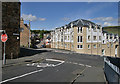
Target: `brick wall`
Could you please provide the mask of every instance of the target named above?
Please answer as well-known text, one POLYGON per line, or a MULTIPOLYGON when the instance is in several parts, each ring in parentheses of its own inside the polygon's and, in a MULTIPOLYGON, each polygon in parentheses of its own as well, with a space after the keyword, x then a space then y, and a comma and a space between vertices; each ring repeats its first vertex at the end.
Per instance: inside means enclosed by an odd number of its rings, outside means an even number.
POLYGON ((21 34, 19 33, 20 23, 20 2, 2 2, 2 28, 4 31, 5 29, 8 36, 8 39, 6 43, 6 58, 17 58, 19 56, 20 50, 20 39, 16 39, 20 37, 19 35, 13 35, 13 33, 17 34, 21 34))

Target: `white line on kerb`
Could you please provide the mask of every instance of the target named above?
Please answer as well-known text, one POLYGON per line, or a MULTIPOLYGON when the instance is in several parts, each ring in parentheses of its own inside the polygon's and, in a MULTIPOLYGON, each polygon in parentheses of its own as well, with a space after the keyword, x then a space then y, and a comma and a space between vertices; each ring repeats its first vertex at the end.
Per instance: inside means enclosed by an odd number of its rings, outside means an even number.
POLYGON ((16 79, 26 76, 32 74, 43 71, 43 69, 41 69, 36 71, 35 71, 21 75, 21 76, 14 77, 0 82, 0 84, 6 82, 16 79))

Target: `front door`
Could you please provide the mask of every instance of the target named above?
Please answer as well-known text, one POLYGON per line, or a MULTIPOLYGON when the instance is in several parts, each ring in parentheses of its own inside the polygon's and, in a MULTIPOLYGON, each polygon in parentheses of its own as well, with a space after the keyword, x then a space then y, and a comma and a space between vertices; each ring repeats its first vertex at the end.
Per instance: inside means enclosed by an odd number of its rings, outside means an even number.
POLYGON ((102 54, 104 57, 105 53, 105 50, 103 48, 102 50, 102 54))

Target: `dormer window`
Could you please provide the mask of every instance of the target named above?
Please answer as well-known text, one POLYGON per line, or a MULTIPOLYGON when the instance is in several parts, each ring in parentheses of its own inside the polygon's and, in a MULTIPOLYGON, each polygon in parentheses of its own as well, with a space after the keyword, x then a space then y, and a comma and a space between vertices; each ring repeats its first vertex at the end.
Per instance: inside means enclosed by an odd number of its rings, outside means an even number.
POLYGON ((99 25, 97 28, 100 29, 99 25))
POLYGON ((97 28, 94 27, 93 30, 95 33, 97 30, 97 28))
POLYGON ((93 26, 92 24, 92 28, 96 28, 93 26))
POLYGON ((115 39, 118 37, 114 36, 114 40, 115 39))
POLYGON ((108 39, 108 34, 106 38, 108 39))
POLYGON ((88 29, 90 32, 90 27, 88 25, 88 29))
POLYGON ((112 39, 112 35, 110 35, 110 39, 112 39))
POLYGON ((73 23, 71 23, 71 29, 73 27, 73 23))

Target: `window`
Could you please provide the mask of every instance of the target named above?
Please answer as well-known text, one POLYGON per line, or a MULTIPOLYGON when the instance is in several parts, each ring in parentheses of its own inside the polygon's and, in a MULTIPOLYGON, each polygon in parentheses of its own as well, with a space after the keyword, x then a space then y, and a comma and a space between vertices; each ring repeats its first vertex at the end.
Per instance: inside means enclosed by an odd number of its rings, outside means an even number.
POLYGON ((61 39, 61 42, 63 42, 63 39, 61 39))
POLYGON ((65 40, 67 40, 67 36, 65 36, 65 40))
POLYGON ((82 36, 78 36, 78 42, 82 42, 82 36))
POLYGON ((61 32, 61 35, 63 35, 63 32, 61 32))
POLYGON ((88 27, 89 33, 90 31, 90 27, 88 27))
POLYGON ((118 36, 114 36, 114 39, 118 38, 116 37, 118 36))
POLYGON ((94 38, 92 39, 97 40, 97 37, 95 36, 92 37, 94 38))
POLYGON ((67 32, 67 29, 65 29, 65 32, 67 32))
POLYGON ((69 41, 69 37, 68 35, 68 39, 69 41))
POLYGON ((108 34, 106 38, 108 39, 108 34))
POLYGON ((82 33, 83 29, 82 31, 82 27, 78 27, 78 33, 82 33))
POLYGON ((90 40, 90 34, 88 37, 88 40, 90 40))
POLYGON ((113 44, 111 44, 111 48, 113 48, 113 44))
POLYGON ((94 27, 93 30, 95 32, 98 30, 94 27))
POLYGON ((74 48, 74 45, 72 45, 72 48, 74 48))
POLYGON ((101 47, 101 44, 99 44, 99 47, 101 47))
POLYGON ((63 43, 60 45, 63 46, 63 43))
POLYGON ((69 33, 69 28, 68 31, 69 33))
POLYGON ((99 40, 101 40, 101 36, 99 36, 99 40))
POLYGON ((112 36, 110 36, 110 39, 112 39, 112 36))
POLYGON ((109 44, 107 44, 108 49, 109 48, 109 44))
POLYGON ((93 47, 96 48, 96 44, 94 44, 93 47))
POLYGON ((67 44, 65 44, 65 49, 67 46, 67 44))
POLYGON ((69 45, 68 43, 68 47, 69 49, 69 45))
POLYGON ((103 45, 105 43, 103 39, 103 45))
POLYGON ((83 47, 83 45, 77 45, 78 50, 79 49, 82 49, 83 47))
POLYGON ((71 39, 72 41, 73 39, 73 34, 71 39))
POLYGON ((88 45, 88 49, 90 49, 90 45, 88 45))

